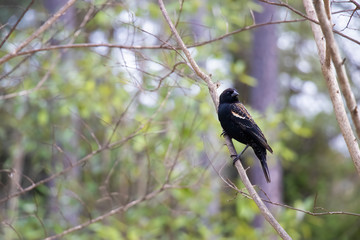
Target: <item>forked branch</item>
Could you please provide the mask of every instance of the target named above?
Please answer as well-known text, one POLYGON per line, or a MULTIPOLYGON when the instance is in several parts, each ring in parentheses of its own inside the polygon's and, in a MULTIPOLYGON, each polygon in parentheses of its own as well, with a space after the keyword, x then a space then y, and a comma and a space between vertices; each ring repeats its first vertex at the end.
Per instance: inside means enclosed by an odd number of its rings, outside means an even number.
POLYGON ((10 53, 1 58, 0 59, 0 65, 4 63, 10 59, 14 56, 15 56, 31 42, 41 34, 50 27, 51 27, 53 23, 63 15, 76 1, 77 0, 70 0, 62 7, 50 18, 39 28, 28 38, 15 49, 13 53, 10 53))
MULTIPOLYGON (((317 9, 316 11, 311 0, 302 0, 309 18, 317 19, 316 13, 317 13, 320 22, 320 26, 312 22, 311 25, 317 47, 321 65, 322 72, 324 76, 330 96, 333 106, 336 118, 352 159, 359 175, 360 175, 360 151, 358 143, 347 116, 339 86, 334 70, 327 60, 330 58, 336 67, 337 66, 342 73, 338 73, 339 80, 345 74, 342 60, 339 62, 338 50, 333 37, 330 23, 325 11, 324 5, 322 1, 315 1, 317 5, 317 9), (330 52, 330 56, 325 55, 330 52), (325 50, 329 47, 329 51, 325 50), (323 39, 323 34, 326 35, 323 39)), ((352 94, 347 91, 349 91, 350 86, 342 87, 343 94, 352 94)), ((350 107, 350 111, 357 111, 356 102, 354 107, 350 107)), ((347 78, 338 81, 347 81, 347 85, 349 84, 347 78)), ((354 121, 359 121, 356 116, 354 121)))
POLYGON ((328 49, 330 56, 335 68, 337 74, 340 87, 346 103, 351 115, 356 131, 358 137, 360 137, 360 115, 354 95, 351 89, 350 82, 347 75, 344 64, 344 59, 341 57, 339 49, 334 37, 331 20, 328 16, 329 12, 328 14, 326 7, 323 2, 319 1, 320 2, 316 2, 315 7, 316 12, 319 19, 320 25, 326 41, 326 48, 328 49))

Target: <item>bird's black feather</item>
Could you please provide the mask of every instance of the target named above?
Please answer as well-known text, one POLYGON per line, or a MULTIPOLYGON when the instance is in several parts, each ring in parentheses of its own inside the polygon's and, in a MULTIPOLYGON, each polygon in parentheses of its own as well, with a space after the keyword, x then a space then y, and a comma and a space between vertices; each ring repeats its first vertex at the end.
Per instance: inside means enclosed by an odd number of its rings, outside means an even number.
POLYGON ((244 106, 237 98, 238 94, 235 89, 231 88, 224 90, 220 97, 219 101, 218 116, 220 123, 224 131, 229 137, 234 139, 240 142, 253 148, 255 154, 260 161, 267 182, 271 181, 269 172, 266 161, 266 150, 272 153, 273 151, 269 145, 264 135, 244 106))

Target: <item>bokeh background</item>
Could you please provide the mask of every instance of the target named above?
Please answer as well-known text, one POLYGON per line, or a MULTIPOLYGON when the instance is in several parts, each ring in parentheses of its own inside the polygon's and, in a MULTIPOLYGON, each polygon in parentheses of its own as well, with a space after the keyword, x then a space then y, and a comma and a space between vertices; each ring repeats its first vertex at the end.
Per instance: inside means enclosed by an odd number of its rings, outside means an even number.
MULTIPOLYGON (((0 65, 0 210, 2 239, 41 239, 63 233, 68 229, 79 228, 59 239, 277 239, 273 229, 262 219, 254 202, 228 186, 223 179, 227 179, 245 192, 221 136, 222 129, 206 86, 189 67, 161 13, 157 1, 80 0, 70 7, 66 13, 13 57, 0 65)), ((267 185, 252 150, 247 150, 243 160, 252 181, 263 198, 281 204, 268 206, 285 229, 294 239, 357 239, 360 233, 360 218, 346 213, 330 215, 332 211, 360 213, 359 179, 338 126, 322 74, 309 21, 289 8, 252 0, 164 1, 170 16, 197 63, 220 84, 218 93, 230 86, 237 89, 243 102, 265 134, 275 153, 267 158, 273 182, 267 185), (325 213, 319 217, 308 213, 325 213)), ((13 52, 68 1, 53 0, 35 1, 2 0, 0 6, 1 57, 13 52)), ((359 11, 354 1, 330 1, 334 29, 354 39, 360 40, 359 11)), ((360 98, 360 45, 336 34, 336 39, 342 52, 356 99, 360 98)), ((301 1, 290 1, 284 4, 305 13, 301 1)), ((238 153, 244 145, 235 143, 238 153)))

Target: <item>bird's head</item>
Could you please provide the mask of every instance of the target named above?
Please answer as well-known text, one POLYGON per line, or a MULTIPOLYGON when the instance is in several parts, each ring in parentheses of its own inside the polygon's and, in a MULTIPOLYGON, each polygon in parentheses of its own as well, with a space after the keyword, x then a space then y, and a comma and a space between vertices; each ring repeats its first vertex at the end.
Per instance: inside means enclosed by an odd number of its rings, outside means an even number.
POLYGON ((231 103, 238 102, 238 97, 236 97, 240 94, 233 88, 228 88, 221 93, 219 101, 220 101, 220 104, 225 103, 231 103))

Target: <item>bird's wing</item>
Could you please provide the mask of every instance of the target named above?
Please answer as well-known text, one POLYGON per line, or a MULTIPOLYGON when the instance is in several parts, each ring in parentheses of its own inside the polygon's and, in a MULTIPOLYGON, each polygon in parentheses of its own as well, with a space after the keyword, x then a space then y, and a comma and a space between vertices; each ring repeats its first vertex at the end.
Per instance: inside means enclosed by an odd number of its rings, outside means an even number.
POLYGON ((233 103, 231 107, 231 113, 235 120, 235 121, 239 126, 242 129, 246 132, 253 136, 255 140, 256 140, 264 147, 272 153, 273 151, 267 142, 267 141, 264 135, 244 106, 243 104, 239 103, 233 103))

